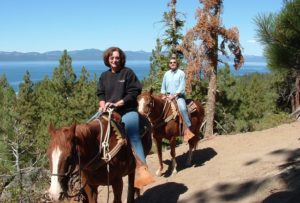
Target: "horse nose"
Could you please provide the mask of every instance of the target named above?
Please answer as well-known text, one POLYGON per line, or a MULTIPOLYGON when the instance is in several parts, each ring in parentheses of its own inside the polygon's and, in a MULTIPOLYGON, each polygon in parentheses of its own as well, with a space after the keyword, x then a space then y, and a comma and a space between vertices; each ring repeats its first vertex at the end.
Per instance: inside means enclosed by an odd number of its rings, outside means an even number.
POLYGON ((139 110, 138 109, 139 114, 143 115, 141 116, 145 116, 147 115, 143 112, 145 111, 139 110))
POLYGON ((60 196, 60 194, 61 192, 57 190, 51 190, 51 188, 48 188, 50 189, 46 191, 46 195, 45 195, 47 199, 51 202, 58 202, 60 199, 61 194, 60 196))
POLYGON ((138 111, 141 115, 145 115, 143 108, 143 107, 140 103, 138 106, 138 111))
POLYGON ((53 202, 58 201, 56 200, 55 200, 53 196, 49 191, 50 190, 46 190, 42 196, 41 201, 44 202, 50 202, 48 203, 53 202))

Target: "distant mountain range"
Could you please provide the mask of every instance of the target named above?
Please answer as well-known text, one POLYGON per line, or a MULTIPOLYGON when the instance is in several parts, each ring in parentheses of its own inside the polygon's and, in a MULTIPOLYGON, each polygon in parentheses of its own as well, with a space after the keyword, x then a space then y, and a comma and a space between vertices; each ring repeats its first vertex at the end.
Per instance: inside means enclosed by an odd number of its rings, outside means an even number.
MULTIPOLYGON (((63 53, 63 51, 51 51, 43 53, 35 52, 29 52, 25 53, 21 52, 8 52, 0 51, 0 61, 58 61, 61 56, 63 53)), ((86 49, 82 50, 68 51, 68 54, 71 56, 73 61, 86 60, 102 60, 103 51, 96 49, 86 49)), ((128 60, 149 60, 150 57, 152 53, 151 52, 139 51, 125 51, 127 59, 128 60)), ((246 55, 245 57, 245 61, 248 62, 265 62, 265 58, 261 56, 246 55)), ((226 61, 233 61, 230 59, 223 59, 226 61)))

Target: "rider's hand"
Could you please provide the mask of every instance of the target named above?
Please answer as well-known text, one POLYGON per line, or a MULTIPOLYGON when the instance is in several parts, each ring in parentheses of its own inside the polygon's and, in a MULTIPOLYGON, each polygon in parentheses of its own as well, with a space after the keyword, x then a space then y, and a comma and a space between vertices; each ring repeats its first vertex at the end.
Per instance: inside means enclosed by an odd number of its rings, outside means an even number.
POLYGON ((164 93, 161 98, 164 99, 168 98, 167 97, 164 93))
POLYGON ((176 93, 174 96, 173 94, 171 95, 172 94, 168 95, 168 99, 171 100, 175 99, 176 97, 176 93))
POLYGON ((107 102, 105 105, 105 110, 107 110, 107 108, 115 108, 118 106, 116 104, 111 102, 107 102))
POLYGON ((98 112, 104 112, 105 111, 105 107, 99 107, 98 112))
POLYGON ((98 111, 101 112, 105 112, 106 110, 105 105, 105 101, 99 101, 99 107, 98 111))

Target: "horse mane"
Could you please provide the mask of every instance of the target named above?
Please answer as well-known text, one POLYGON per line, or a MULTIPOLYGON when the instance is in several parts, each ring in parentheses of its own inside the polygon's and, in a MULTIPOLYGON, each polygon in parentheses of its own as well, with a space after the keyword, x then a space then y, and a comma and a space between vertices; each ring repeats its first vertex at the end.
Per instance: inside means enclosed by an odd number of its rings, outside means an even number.
POLYGON ((100 125, 98 121, 96 120, 94 120, 88 123, 84 123, 76 125, 76 133, 75 133, 78 140, 79 141, 83 142, 87 144, 90 144, 96 141, 94 140, 97 140, 97 137, 99 133, 99 127, 100 125))
POLYGON ((75 136, 75 131, 76 125, 73 125, 69 127, 63 127, 59 130, 54 128, 54 127, 51 123, 48 128, 48 130, 52 138, 51 146, 47 149, 51 151, 52 148, 59 145, 63 147, 64 148, 70 148, 70 144, 75 136))

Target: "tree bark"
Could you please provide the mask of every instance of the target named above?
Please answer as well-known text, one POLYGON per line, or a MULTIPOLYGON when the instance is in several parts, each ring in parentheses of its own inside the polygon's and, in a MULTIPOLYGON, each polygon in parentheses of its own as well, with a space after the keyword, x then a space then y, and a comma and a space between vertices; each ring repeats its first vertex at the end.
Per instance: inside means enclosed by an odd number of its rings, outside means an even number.
POLYGON ((205 138, 209 137, 213 135, 214 119, 215 112, 216 98, 217 80, 217 75, 216 68, 214 67, 212 67, 213 70, 211 71, 210 76, 209 84, 208 89, 208 94, 206 106, 205 111, 206 119, 206 123, 204 136, 205 138))
POLYGON ((292 108, 294 112, 300 105, 300 71, 297 71, 296 76, 295 87, 295 91, 294 106, 292 108))

